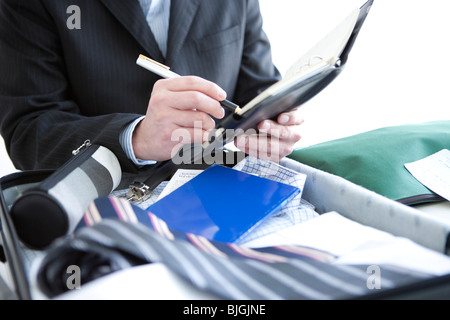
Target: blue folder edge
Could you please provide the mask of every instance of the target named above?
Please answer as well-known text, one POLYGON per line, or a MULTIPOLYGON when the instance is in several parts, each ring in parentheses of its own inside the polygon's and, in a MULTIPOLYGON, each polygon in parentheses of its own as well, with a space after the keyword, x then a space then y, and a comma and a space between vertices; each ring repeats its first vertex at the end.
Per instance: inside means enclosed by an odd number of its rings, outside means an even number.
POLYGON ((166 222, 169 228, 181 232, 199 235, 211 240, 230 243, 237 243, 242 238, 280 210, 286 203, 301 192, 299 188, 215 164, 168 195, 151 205, 147 210, 166 222))

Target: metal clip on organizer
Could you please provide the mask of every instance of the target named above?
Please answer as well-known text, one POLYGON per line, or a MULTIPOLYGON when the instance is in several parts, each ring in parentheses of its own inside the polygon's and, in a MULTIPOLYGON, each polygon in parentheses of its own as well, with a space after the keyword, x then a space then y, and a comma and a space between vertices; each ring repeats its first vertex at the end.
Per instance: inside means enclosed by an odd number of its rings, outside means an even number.
POLYGON ((149 186, 141 182, 133 182, 129 187, 129 191, 121 197, 127 198, 125 199, 136 204, 142 203, 143 202, 149 199, 152 193, 152 191, 149 186))

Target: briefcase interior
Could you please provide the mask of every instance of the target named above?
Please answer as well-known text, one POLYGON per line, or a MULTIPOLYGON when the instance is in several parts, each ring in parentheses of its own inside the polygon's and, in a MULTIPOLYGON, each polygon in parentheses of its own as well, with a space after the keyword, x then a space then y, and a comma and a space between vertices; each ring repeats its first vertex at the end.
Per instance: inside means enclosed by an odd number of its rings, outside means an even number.
MULTIPOLYGON (((400 236, 408 238, 419 244, 443 254, 449 255, 449 242, 450 226, 432 218, 417 210, 381 196, 341 178, 299 163, 290 159, 283 159, 282 165, 307 175, 303 198, 315 206, 319 214, 332 211, 336 211, 344 216, 362 224, 366 225, 400 236)), ((10 207, 23 191, 38 183, 50 175, 52 171, 34 171, 30 172, 20 172, 8 175, 0 179, 0 196, 1 204, 0 209, 1 239, 2 275, 18 299, 27 299, 45 298, 35 285, 30 270, 31 262, 44 256, 46 251, 37 251, 29 249, 20 242, 9 214, 10 207)), ((375 292, 368 296, 362 296, 361 299, 450 299, 450 274, 419 281, 406 286, 375 292)))

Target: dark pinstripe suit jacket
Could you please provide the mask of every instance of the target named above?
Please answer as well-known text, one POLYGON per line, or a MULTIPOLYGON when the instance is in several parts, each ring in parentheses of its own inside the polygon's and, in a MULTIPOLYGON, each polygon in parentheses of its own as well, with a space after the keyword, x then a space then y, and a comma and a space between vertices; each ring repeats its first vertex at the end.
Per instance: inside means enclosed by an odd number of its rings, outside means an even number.
POLYGON ((110 148, 118 157, 125 172, 137 170, 126 157, 119 143, 118 137, 122 128, 141 115, 145 113, 152 88, 157 76, 137 66, 135 62, 139 54, 144 54, 168 65, 176 72, 183 75, 197 75, 215 82, 227 91, 228 97, 241 105, 278 79, 278 73, 272 64, 269 43, 263 31, 258 2, 254 0, 172 0, 167 59, 162 57, 137 0, 0 0, 0 118, 1 132, 12 160, 18 169, 55 168, 61 165, 71 157, 71 152, 87 139, 110 148), (66 22, 73 13, 66 10, 71 5, 77 5, 81 11, 81 29, 69 29, 66 22))

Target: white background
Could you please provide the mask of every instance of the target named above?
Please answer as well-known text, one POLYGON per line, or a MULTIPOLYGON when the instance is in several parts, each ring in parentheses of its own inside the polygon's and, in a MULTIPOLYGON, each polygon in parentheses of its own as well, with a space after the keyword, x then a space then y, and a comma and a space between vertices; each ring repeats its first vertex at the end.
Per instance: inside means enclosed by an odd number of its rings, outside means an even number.
MULTIPOLYGON (((442 0, 376 0, 354 46, 344 71, 332 84, 302 108, 305 121, 303 128, 303 144, 309 144, 332 139, 384 126, 444 119, 450 119, 450 65, 448 61, 450 57, 450 1, 442 0)), ((265 27, 273 45, 274 60, 282 72, 293 61, 336 25, 354 9, 362 4, 364 0, 347 0, 343 1, 323 0, 280 0, 276 1, 261 0, 261 5, 265 14, 265 27)))
MULTIPOLYGON (((306 121, 302 127, 303 138, 301 146, 337 138, 385 126, 445 119, 450 120, 450 43, 449 39, 450 27, 450 0, 376 0, 356 42, 344 71, 331 85, 300 109, 306 121)), ((362 5, 364 0, 260 0, 264 21, 264 27, 272 43, 274 62, 283 74, 292 63, 350 14, 352 10, 362 5)), ((6 153, 0 139, 0 177, 15 170, 6 153)))

